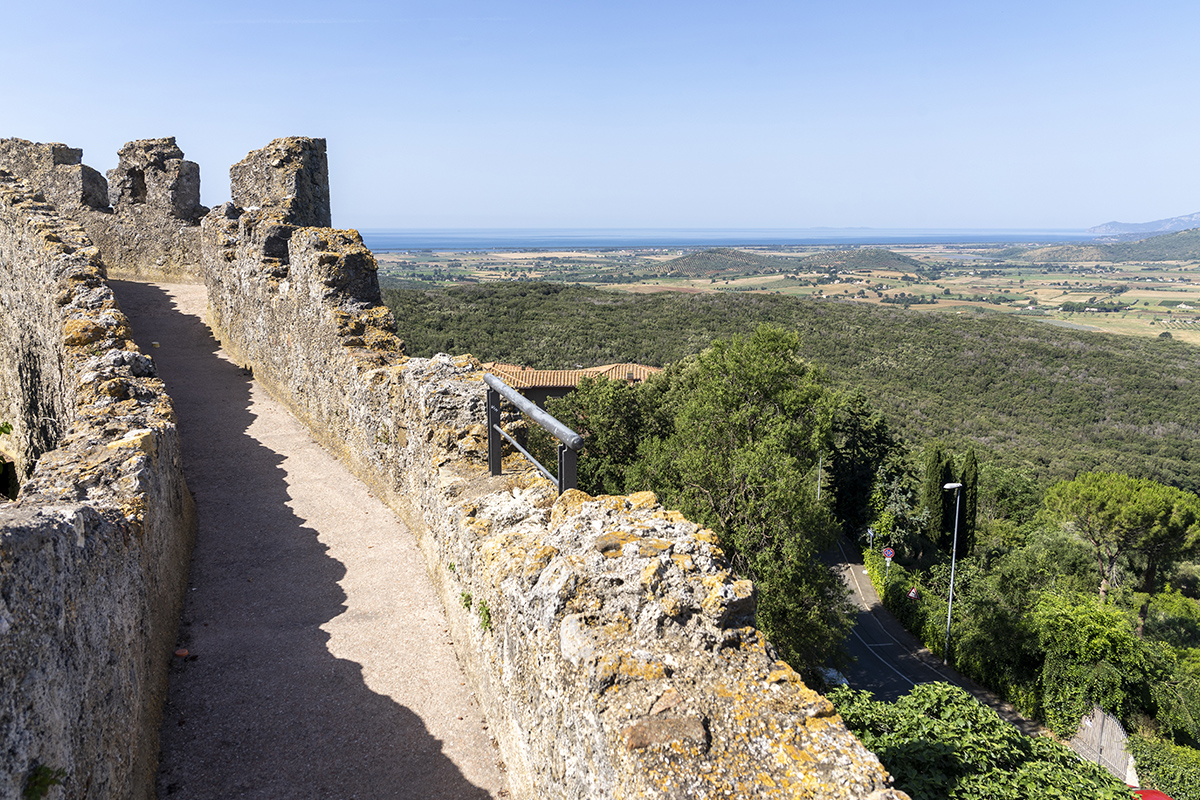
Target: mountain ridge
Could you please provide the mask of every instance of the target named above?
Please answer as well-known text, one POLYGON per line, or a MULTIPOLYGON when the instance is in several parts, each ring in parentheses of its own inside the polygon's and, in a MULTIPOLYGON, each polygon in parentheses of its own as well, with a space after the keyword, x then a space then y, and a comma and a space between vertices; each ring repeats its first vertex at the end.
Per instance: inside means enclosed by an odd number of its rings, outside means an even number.
POLYGON ((1200 227, 1200 212, 1142 223, 1127 223, 1112 221, 1086 229, 1089 234, 1104 235, 1126 236, 1136 234, 1156 234, 1167 233, 1200 227))

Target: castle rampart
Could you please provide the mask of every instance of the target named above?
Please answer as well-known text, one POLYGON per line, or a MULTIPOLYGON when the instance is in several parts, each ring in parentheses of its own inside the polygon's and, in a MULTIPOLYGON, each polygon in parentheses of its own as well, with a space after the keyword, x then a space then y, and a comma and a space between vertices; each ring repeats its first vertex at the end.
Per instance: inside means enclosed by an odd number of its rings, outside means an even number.
MULTIPOLYGON (((18 797, 36 770, 64 770, 68 796, 85 798, 152 797, 167 663, 175 637, 195 522, 192 502, 183 480, 173 409, 151 362, 131 341, 128 324, 105 281, 99 252, 79 225, 61 219, 43 193, 0 171, 0 348, 0 420, 11 424, 12 433, 0 436, 0 447, 14 458, 21 487, 16 502, 0 502, 0 797, 18 797)), ((78 150, 43 160, 53 170, 74 166, 54 190, 72 197, 95 175, 78 168, 78 150)))
MULTIPOLYGON (((212 327, 226 350, 246 366, 370 486, 413 524, 452 627, 458 654, 498 736, 515 795, 529 797, 896 797, 879 762, 848 733, 828 701, 806 687, 754 627, 754 587, 732 576, 713 534, 660 506, 652 494, 593 498, 575 490, 562 496, 516 457, 506 461, 506 475, 491 478, 487 468, 483 373, 472 357, 408 359, 392 331, 392 315, 380 304, 375 262, 356 232, 297 226, 284 210, 263 195, 264 180, 256 173, 253 188, 238 185, 248 174, 240 165, 231 171, 233 196, 254 197, 258 208, 221 207, 204 220, 203 258, 212 327)), ((323 145, 279 139, 241 164, 282 161, 301 175, 323 171, 323 145)))
POLYGON ((42 192, 61 216, 81 226, 98 249, 111 277, 137 278, 151 277, 190 282, 203 281, 198 266, 200 220, 208 210, 200 204, 200 177, 197 163, 185 160, 173 137, 132 141, 119 150, 119 165, 108 173, 107 181, 99 172, 81 163, 82 151, 58 143, 44 144, 18 139, 0 139, 0 168, 21 176, 34 191, 42 192))
MULTIPOLYGON (((487 471, 483 372, 471 356, 407 359, 391 314, 380 302, 375 261, 356 232, 330 229, 324 141, 289 137, 251 154, 231 170, 233 200, 204 215, 189 257, 207 284, 210 324, 224 347, 379 495, 411 522, 447 615, 458 655, 500 743, 515 797, 749 797, 900 798, 877 759, 848 732, 828 701, 806 687, 754 626, 755 589, 732 574, 713 534, 660 505, 652 493, 593 498, 575 490, 558 497, 549 483, 511 456, 501 477, 487 471)), ((174 551, 148 521, 186 518, 186 492, 170 478, 178 457, 167 400, 133 347, 99 276, 98 257, 120 259, 127 250, 75 250, 93 269, 63 304, 37 304, 37 293, 66 275, 54 262, 17 277, 27 314, 46 315, 47 342, 58 330, 85 331, 86 344, 42 348, 64 364, 53 392, 72 431, 41 457, 17 504, 0 507, 0 517, 61 500, 50 488, 88 504, 72 519, 132 531, 125 539, 157 543, 120 570, 79 560, 72 573, 125 599, 129 591, 110 584, 110 574, 126 574, 139 602, 138 586, 182 587, 174 551), (101 488, 85 482, 103 468, 114 471, 101 488)), ((54 570, 21 567, 26 583, 3 589, 10 629, 0 640, 26 664, 0 692, 3 708, 25 709, 2 734, 25 749, 18 770, 38 760, 82 776, 100 770, 112 737, 97 724, 75 734, 90 755, 43 747, 43 717, 90 718, 92 706, 82 692, 59 698, 22 696, 31 670, 46 669, 66 685, 95 665, 95 645, 52 626, 80 602, 66 597, 21 626, 40 633, 17 640, 14 602, 33 615, 21 598, 59 590, 54 570)), ((79 524, 34 510, 20 538, 5 531, 3 558, 9 559, 9 541, 55 542, 48 552, 71 554, 79 524)), ((157 618, 142 642, 136 625, 123 625, 126 639, 108 645, 115 658, 154 667, 161 638, 157 618)), ((112 790, 83 797, 139 796, 142 766, 106 777, 112 790)), ((134 174, 108 183, 117 222, 140 189, 134 174)), ((0 240, 13 239, 22 253, 36 249, 19 214, 0 220, 0 240)), ((155 196, 146 175, 146 213, 170 219, 179 205, 169 192, 155 196)), ((135 254, 108 267, 123 274, 153 274, 154 264, 135 254)), ((155 713, 153 690, 131 695, 142 714, 155 713)), ((181 155, 163 160, 162 172, 183 174, 181 155)), ((100 526, 82 542, 106 541, 100 526)), ((180 277, 164 263, 159 279, 180 277)), ((142 753, 108 759, 144 761, 142 753)))

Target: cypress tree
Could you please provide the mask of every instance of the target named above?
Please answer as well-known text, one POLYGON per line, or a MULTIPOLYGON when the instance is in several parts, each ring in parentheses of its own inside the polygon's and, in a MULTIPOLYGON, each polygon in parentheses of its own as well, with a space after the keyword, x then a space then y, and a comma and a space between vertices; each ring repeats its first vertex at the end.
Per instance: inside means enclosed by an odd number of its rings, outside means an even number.
POLYGON ((944 488, 946 484, 956 482, 953 458, 951 454, 944 454, 940 466, 940 476, 937 488, 942 498, 942 511, 940 536, 935 540, 943 551, 948 553, 952 550, 955 525, 956 498, 954 490, 949 491, 944 488))
POLYGON ((960 529, 960 551, 968 554, 974 551, 978 502, 978 486, 979 470, 975 452, 972 446, 967 452, 961 472, 962 498, 959 521, 960 529))
POLYGON ((927 526, 926 534, 930 541, 940 546, 944 528, 945 504, 942 487, 943 468, 946 458, 939 444, 931 443, 926 448, 924 468, 925 477, 922 492, 922 508, 926 512, 927 526))

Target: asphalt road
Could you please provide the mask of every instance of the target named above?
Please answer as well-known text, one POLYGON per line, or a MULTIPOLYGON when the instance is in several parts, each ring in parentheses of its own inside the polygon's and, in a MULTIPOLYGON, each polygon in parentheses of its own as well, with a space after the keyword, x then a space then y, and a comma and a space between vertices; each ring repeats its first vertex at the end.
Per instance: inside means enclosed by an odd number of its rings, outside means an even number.
POLYGON ((848 648, 856 663, 844 673, 850 687, 870 691, 880 700, 893 701, 919 683, 943 681, 958 685, 995 710, 1005 719, 1028 735, 1039 735, 1046 732, 1042 726, 1021 716, 1015 709, 978 684, 947 666, 904 628, 883 606, 868 577, 858 547, 843 538, 839 542, 835 552, 840 558, 839 567, 852 594, 852 601, 858 610, 856 625, 849 639, 848 648))

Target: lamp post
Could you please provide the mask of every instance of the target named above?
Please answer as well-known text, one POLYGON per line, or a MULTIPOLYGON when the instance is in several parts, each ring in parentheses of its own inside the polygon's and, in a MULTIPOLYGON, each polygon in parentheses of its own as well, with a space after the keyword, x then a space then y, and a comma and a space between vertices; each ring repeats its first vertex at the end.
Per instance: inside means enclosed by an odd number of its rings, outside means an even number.
POLYGON ((947 664, 949 644, 952 608, 954 593, 958 524, 962 483, 946 483, 942 489, 947 490, 955 490, 956 497, 954 533, 952 547, 952 569, 950 579, 950 584, 945 641, 943 656, 943 665, 947 664))

